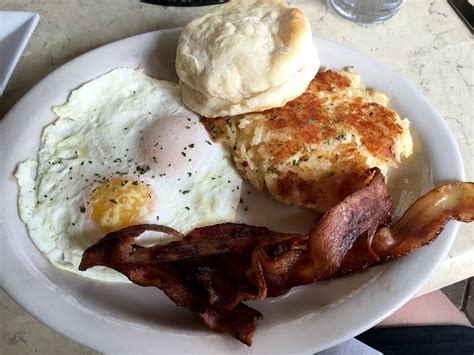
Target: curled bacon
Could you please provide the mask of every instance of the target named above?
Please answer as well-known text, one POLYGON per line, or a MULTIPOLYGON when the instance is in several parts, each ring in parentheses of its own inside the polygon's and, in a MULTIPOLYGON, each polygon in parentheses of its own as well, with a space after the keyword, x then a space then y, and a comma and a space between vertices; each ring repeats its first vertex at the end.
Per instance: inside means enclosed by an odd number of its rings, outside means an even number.
POLYGON ((385 226, 389 221, 391 206, 383 177, 377 170, 369 185, 353 194, 327 212, 308 235, 286 234, 271 231, 266 228, 229 223, 195 229, 185 236, 174 230, 163 226, 147 225, 133 226, 107 235, 84 253, 79 269, 84 270, 97 265, 110 267, 124 274, 133 282, 140 285, 158 287, 176 304, 196 313, 203 322, 213 330, 229 333, 249 346, 256 328, 256 320, 262 317, 259 312, 248 307, 243 302, 281 295, 292 287, 338 276, 359 270, 409 253, 413 250, 434 240, 447 222, 452 219, 470 222, 474 217, 474 188, 472 183, 462 183, 447 185, 434 190, 418 200, 392 228, 385 226), (167 244, 144 248, 135 244, 135 239, 147 229, 169 234, 182 239, 167 244))
POLYGON ((361 236, 345 256, 340 268, 333 277, 365 269, 365 268, 406 255, 418 248, 433 242, 450 220, 457 220, 466 223, 474 221, 474 183, 468 182, 459 182, 438 187, 418 199, 393 226, 379 229, 373 237, 361 236))
MULTIPOLYGON (((294 238, 282 243, 278 241, 267 245, 263 244, 254 251, 254 263, 260 263, 267 286, 269 296, 276 296, 285 293, 293 286, 311 283, 321 279, 327 278, 339 268, 344 256, 352 246, 357 237, 363 234, 373 235, 379 226, 387 223, 390 217, 391 205, 391 200, 388 196, 383 174, 377 172, 368 186, 354 193, 326 212, 307 237, 294 238)), ((254 270, 258 268, 254 264, 254 270)))
MULTIPOLYGON (((218 256, 228 254, 234 249, 249 254, 261 239, 274 239, 284 234, 269 231, 267 228, 228 223, 219 225, 195 229, 181 240, 164 245, 158 245, 146 248, 138 246, 134 241, 145 231, 156 231, 179 237, 183 237, 180 233, 168 227, 153 225, 140 225, 128 227, 109 234, 87 249, 83 255, 79 270, 85 270, 94 266, 106 266, 112 268, 128 277, 133 282, 142 286, 153 286, 161 289, 175 304, 196 313, 207 326, 216 331, 229 333, 250 347, 257 320, 263 316, 257 311, 240 302, 240 298, 251 299, 255 291, 251 285, 240 285, 238 279, 245 279, 244 273, 235 271, 243 270, 243 260, 235 253, 223 260, 218 256), (226 287, 233 293, 223 297, 220 293, 213 296, 212 287, 216 280, 215 275, 211 276, 212 280, 205 276, 208 271, 219 267, 219 265, 231 265, 235 279, 229 277, 225 278, 226 287), (225 304, 230 299, 233 305, 225 304), (208 285, 208 289, 200 285, 208 285), (217 297, 223 298, 221 303, 217 297)), ((219 292, 225 289, 219 284, 219 292)))

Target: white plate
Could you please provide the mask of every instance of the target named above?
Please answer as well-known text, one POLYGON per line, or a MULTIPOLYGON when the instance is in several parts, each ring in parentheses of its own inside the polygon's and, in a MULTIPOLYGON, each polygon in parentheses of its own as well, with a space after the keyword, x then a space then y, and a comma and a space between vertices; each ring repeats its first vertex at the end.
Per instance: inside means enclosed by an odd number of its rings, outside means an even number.
POLYGON ((0 11, 0 82, 0 96, 2 96, 4 90, 25 47, 39 20, 39 15, 31 12, 17 11, 0 11))
MULTIPOLYGON (((59 68, 36 85, 8 114, 1 126, 2 176, 0 182, 1 209, 2 273, 4 288, 19 303, 37 318, 64 335, 99 351, 112 353, 201 352, 211 353, 240 352, 265 352, 278 353, 313 352, 324 349, 352 337, 377 323, 410 299, 428 279, 447 253, 459 226, 452 222, 434 243, 415 252, 409 256, 357 275, 297 288, 284 297, 251 304, 265 315, 259 323, 252 348, 247 348, 229 336, 212 333, 196 320, 193 314, 174 305, 157 289, 140 287, 128 284, 110 284, 88 281, 72 274, 55 269, 41 256, 28 237, 24 226, 18 217, 16 200, 17 188, 12 175, 17 163, 26 158, 35 156, 42 128, 55 117, 49 107, 65 101, 70 91, 86 81, 117 67, 144 67, 149 75, 162 79, 175 80, 174 57, 179 28, 143 34, 113 43, 84 54, 59 68)), ((430 103, 415 89, 398 75, 378 63, 355 51, 324 39, 316 39, 323 65, 338 69, 352 64, 368 86, 380 89, 389 95, 393 107, 412 121, 412 131, 417 132, 421 145, 417 143, 415 156, 407 162, 408 172, 402 171, 390 178, 390 183, 402 182, 406 172, 409 179, 402 189, 392 188, 395 200, 406 206, 422 191, 426 191, 434 184, 463 179, 463 167, 458 147, 446 124, 430 103)), ((293 216, 285 216, 290 223, 293 216)), ((275 216, 269 211, 267 217, 275 216)))

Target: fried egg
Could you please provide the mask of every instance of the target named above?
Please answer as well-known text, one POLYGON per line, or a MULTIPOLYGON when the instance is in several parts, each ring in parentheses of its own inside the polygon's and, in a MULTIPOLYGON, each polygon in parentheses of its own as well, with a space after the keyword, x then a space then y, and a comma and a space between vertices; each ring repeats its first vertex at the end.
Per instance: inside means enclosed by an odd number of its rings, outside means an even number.
MULTIPOLYGON (((97 267, 85 272, 77 271, 84 250, 108 233, 128 226, 144 223, 164 224, 186 234, 195 227, 235 220, 235 214, 239 201, 242 179, 232 165, 229 154, 220 144, 214 144, 197 116, 182 105, 179 89, 176 84, 151 78, 139 70, 121 68, 112 71, 82 86, 71 94, 66 104, 52 108, 58 118, 43 130, 37 160, 27 160, 19 164, 15 174, 19 187, 19 212, 35 245, 54 266, 94 279, 106 281, 126 281, 123 276, 110 269, 97 267)), ((144 242, 151 243, 160 242, 161 235, 144 235, 144 242)))

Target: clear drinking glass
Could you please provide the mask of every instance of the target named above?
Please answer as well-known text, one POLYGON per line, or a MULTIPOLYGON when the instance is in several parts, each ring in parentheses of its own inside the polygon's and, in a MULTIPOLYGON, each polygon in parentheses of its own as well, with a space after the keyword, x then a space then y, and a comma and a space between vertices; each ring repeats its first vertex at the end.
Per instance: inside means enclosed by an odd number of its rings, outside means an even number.
POLYGON ((398 10, 403 0, 328 0, 328 5, 334 9, 338 13, 342 16, 352 21, 364 23, 373 23, 382 22, 394 16, 398 10))

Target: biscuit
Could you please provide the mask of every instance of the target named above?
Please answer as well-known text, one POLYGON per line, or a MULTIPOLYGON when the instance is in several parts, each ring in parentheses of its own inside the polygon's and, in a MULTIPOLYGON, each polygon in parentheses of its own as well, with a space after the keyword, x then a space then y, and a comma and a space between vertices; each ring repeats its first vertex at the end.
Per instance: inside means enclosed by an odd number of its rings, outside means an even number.
POLYGON ((268 108, 279 107, 303 93, 319 68, 319 58, 313 42, 309 21, 301 10, 289 7, 283 0, 237 0, 217 7, 208 13, 188 24, 180 35, 176 59, 176 69, 183 92, 183 101, 194 111, 202 115, 209 117, 260 111, 268 108))

